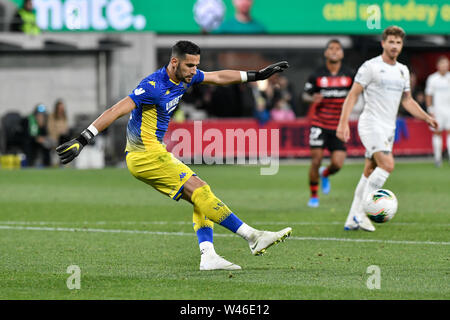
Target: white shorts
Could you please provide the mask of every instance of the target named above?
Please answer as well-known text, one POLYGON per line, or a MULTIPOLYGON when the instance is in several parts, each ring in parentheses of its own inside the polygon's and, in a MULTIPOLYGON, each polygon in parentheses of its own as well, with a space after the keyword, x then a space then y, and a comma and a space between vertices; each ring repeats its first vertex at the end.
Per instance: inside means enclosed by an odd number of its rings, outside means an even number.
POLYGON ((436 112, 435 116, 436 120, 438 123, 439 127, 439 131, 448 130, 450 130, 450 113, 448 112, 436 112))
POLYGON ((360 139, 362 143, 366 150, 365 155, 366 158, 371 159, 374 153, 382 151, 387 152, 392 152, 394 142, 395 134, 395 130, 389 129, 385 129, 381 127, 371 126, 373 127, 363 126, 358 123, 358 131, 360 139))

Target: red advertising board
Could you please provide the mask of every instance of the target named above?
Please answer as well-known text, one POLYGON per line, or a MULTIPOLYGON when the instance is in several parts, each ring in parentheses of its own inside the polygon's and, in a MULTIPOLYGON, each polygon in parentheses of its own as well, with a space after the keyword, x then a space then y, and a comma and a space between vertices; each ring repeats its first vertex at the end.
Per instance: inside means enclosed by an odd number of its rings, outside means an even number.
MULTIPOLYGON (((240 156, 250 157, 254 156, 269 155, 279 150, 278 154, 280 158, 291 157, 305 158, 310 156, 309 143, 309 119, 297 119, 293 121, 280 122, 270 121, 264 125, 260 125, 255 119, 240 119, 207 120, 201 121, 188 121, 181 123, 171 122, 164 141, 169 151, 182 158, 199 157, 206 154, 210 156, 226 158, 240 156)), ((394 148, 394 154, 415 156, 432 154, 431 137, 432 133, 425 122, 409 118, 404 119, 398 118, 394 148)), ((357 131, 357 121, 350 122, 351 138, 347 145, 348 156, 363 156, 365 151, 360 141, 357 131)))

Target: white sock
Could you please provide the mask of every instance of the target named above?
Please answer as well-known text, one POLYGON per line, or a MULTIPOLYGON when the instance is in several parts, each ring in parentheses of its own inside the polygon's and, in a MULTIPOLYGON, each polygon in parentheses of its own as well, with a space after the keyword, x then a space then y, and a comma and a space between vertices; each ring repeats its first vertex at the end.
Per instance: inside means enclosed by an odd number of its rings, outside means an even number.
POLYGON ((366 187, 364 191, 363 197, 367 196, 369 193, 378 189, 382 188, 388 178, 390 174, 389 172, 379 167, 377 167, 368 178, 366 187))
POLYGON ((236 234, 237 234, 247 240, 253 240, 252 238, 257 230, 251 227, 245 223, 241 223, 243 224, 237 229, 236 234))
MULTIPOLYGON (((442 136, 438 134, 433 134, 432 139, 433 152, 434 154, 434 159, 436 163, 440 163, 442 159, 442 136)), ((449 140, 449 139, 447 135, 447 144, 449 140)))
POLYGON ((367 179, 367 182, 362 195, 358 210, 355 212, 358 220, 362 221, 364 219, 365 215, 363 208, 363 200, 367 197, 369 193, 378 189, 382 188, 384 184, 389 176, 389 172, 379 167, 377 167, 371 174, 367 179))
POLYGON ((215 254, 216 254, 213 243, 209 241, 204 241, 199 244, 200 251, 202 256, 204 255, 215 254))
POLYGON ((362 174, 354 193, 354 197, 352 203, 345 225, 347 225, 353 223, 353 218, 357 211, 359 210, 362 198, 368 179, 362 174))

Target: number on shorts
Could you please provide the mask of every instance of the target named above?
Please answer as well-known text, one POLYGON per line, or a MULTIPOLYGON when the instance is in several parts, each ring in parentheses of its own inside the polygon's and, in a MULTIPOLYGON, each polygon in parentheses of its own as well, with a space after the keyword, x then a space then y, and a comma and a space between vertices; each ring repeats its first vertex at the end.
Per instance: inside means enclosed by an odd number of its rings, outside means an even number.
POLYGON ((309 139, 310 139, 310 145, 313 146, 318 145, 320 145, 324 142, 321 140, 319 140, 319 138, 322 132, 322 129, 317 127, 311 127, 309 139))

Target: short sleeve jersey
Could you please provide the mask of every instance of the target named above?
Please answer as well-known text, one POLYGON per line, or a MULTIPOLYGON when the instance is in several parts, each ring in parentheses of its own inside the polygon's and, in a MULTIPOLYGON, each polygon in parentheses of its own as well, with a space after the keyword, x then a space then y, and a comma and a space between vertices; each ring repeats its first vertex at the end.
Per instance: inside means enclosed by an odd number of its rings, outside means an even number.
POLYGON ((428 77, 426 84, 425 93, 428 95, 432 96, 433 105, 437 113, 441 113, 450 114, 450 72, 447 72, 444 76, 437 72, 435 72, 428 77))
POLYGON ((360 126, 367 127, 377 126, 385 128, 387 130, 395 129, 395 124, 397 115, 403 92, 410 91, 410 77, 408 68, 404 65, 398 62, 393 65, 385 63, 380 55, 365 62, 359 69, 355 77, 354 81, 362 85, 364 89, 363 94, 365 105, 359 119, 360 126))
POLYGON ((331 130, 336 130, 339 121, 343 103, 352 85, 353 81, 354 72, 345 66, 342 66, 336 75, 332 75, 326 66, 322 66, 310 75, 304 87, 304 91, 311 95, 315 93, 320 93, 323 97, 320 103, 317 104, 312 115, 311 125, 331 130))
POLYGON ((152 144, 162 142, 170 121, 171 116, 177 107, 182 97, 189 87, 195 84, 200 83, 204 80, 204 73, 198 69, 190 83, 181 82, 177 83, 170 79, 165 66, 142 80, 129 96, 134 102, 136 106, 132 111, 127 126, 127 140, 126 151, 145 151, 151 149, 152 144))

